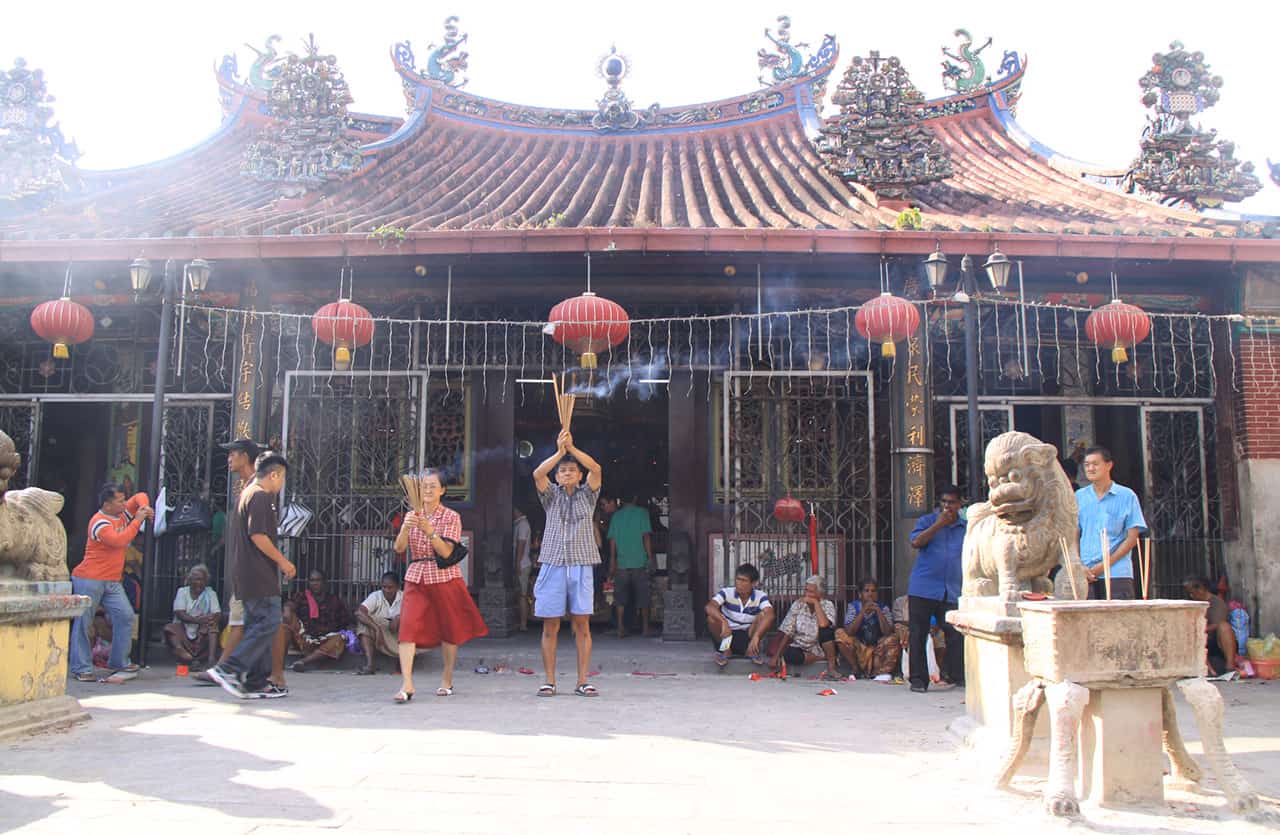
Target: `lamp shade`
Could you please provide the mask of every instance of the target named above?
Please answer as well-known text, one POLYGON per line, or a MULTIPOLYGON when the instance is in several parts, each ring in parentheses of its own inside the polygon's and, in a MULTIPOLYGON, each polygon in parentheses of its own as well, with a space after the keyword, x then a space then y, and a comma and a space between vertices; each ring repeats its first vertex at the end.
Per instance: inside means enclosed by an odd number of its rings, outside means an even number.
POLYGON ((547 330, 556 342, 581 355, 581 365, 585 368, 595 368, 598 363, 597 354, 620 344, 627 339, 630 329, 630 321, 627 312, 617 303, 588 291, 579 296, 564 300, 553 307, 548 318, 547 330))
POLYGON ((998 290, 1007 286, 1012 264, 1006 255, 1000 251, 997 246, 983 266, 994 288, 998 290))
POLYGON ((139 256, 129 266, 131 287, 135 292, 140 294, 146 291, 150 284, 152 275, 152 267, 150 261, 144 257, 139 256))
POLYGON ((319 309, 312 315, 312 327, 318 339, 335 347, 334 364, 338 370, 350 369, 352 350, 368 344, 372 341, 375 326, 372 316, 366 308, 347 299, 340 299, 319 309))
POLYGON ((1117 300, 1113 301, 1091 312, 1085 323, 1085 333, 1088 338, 1101 347, 1111 348, 1113 362, 1118 364, 1128 361, 1127 349, 1143 341, 1151 334, 1151 319, 1140 307, 1117 300))
POLYGON ((93 315, 86 307, 65 296, 59 299, 45 302, 36 307, 32 313, 30 321, 33 330, 43 339, 53 344, 53 356, 58 359, 69 359, 69 346, 82 343, 91 338, 95 327, 93 315))
POLYGON ((918 329, 920 322, 919 314, 914 304, 885 291, 878 297, 872 299, 861 306, 855 317, 855 327, 862 336, 868 340, 881 343, 881 355, 885 357, 896 357, 895 343, 906 338, 918 329))
POLYGON ((196 257, 185 267, 191 290, 196 293, 202 293, 207 287, 211 269, 209 262, 202 258, 196 257))
POLYGON ((937 290, 944 284, 948 269, 948 261, 946 255, 938 248, 926 258, 924 264, 926 277, 931 288, 937 290))

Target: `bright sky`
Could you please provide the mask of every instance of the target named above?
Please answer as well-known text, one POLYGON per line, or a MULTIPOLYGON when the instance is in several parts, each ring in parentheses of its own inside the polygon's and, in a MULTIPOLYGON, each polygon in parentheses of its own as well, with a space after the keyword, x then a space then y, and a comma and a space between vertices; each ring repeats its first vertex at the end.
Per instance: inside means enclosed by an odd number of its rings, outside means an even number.
POLYGON ((460 14, 470 60, 468 92, 529 105, 591 108, 605 86, 594 66, 613 43, 634 63, 623 89, 637 106, 691 104, 746 92, 757 86, 756 54, 779 13, 792 17, 792 41, 818 46, 824 33, 836 34, 841 47, 840 73, 854 54, 897 54, 927 97, 942 95, 940 46, 956 47, 952 31, 963 25, 979 42, 995 37, 983 56, 993 73, 1004 50, 1015 49, 1028 59, 1018 120, 1030 134, 1061 153, 1107 167, 1125 166, 1135 157, 1145 116, 1137 83, 1153 55, 1176 38, 1205 53, 1213 71, 1226 79, 1222 97, 1200 120, 1237 144, 1237 157, 1254 162, 1264 188, 1257 196, 1231 209, 1280 215, 1280 189, 1267 176, 1265 157, 1280 161, 1280 117, 1277 113, 1275 56, 1280 4, 1272 0, 1207 3, 1201 0, 944 3, 933 0, 872 3, 759 0, 515 3, 473 0, 448 5, 400 0, 337 3, 330 0, 221 0, 215 3, 65 0, 53 6, 14 1, 0 30, 0 62, 6 70, 17 55, 44 71, 65 133, 80 143, 83 168, 112 168, 148 163, 185 149, 215 131, 220 119, 213 71, 223 53, 236 51, 243 76, 254 57, 243 43, 259 46, 272 32, 284 36, 283 49, 300 50, 302 38, 313 31, 322 50, 337 56, 361 112, 403 115, 403 97, 388 54, 393 43, 410 39, 421 64, 448 14, 460 14))

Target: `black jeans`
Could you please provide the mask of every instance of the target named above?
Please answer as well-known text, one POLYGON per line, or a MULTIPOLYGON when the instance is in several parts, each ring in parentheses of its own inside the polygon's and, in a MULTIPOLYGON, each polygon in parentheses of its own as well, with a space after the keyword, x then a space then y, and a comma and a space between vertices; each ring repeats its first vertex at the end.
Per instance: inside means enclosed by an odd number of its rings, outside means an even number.
MULTIPOLYGON (((1113 578, 1111 600, 1136 600, 1135 582, 1133 578, 1113 578)), ((1105 578, 1094 581, 1089 584, 1089 600, 1106 600, 1106 587, 1105 578)))
POLYGON ((222 666, 227 671, 241 676, 249 689, 260 689, 264 686, 271 671, 272 648, 281 623, 281 600, 279 596, 274 597, 247 599, 243 601, 245 621, 242 639, 222 666))
POLYGON ((946 613, 956 609, 956 603, 913 596, 908 597, 908 610, 910 667, 908 674, 911 685, 927 688, 929 683, 926 643, 930 630, 930 619, 935 618, 943 631, 946 643, 942 675, 944 679, 959 684, 964 684, 964 658, 963 637, 945 618, 946 613))

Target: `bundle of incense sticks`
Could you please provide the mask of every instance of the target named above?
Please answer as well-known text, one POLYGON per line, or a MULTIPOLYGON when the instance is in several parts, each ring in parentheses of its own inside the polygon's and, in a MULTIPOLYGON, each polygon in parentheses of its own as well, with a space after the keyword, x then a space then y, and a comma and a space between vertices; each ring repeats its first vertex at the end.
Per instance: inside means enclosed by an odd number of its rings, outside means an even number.
POLYGON ((1062 556, 1062 563, 1063 569, 1067 574, 1071 586, 1074 599, 1081 599, 1074 572, 1072 568, 1068 546, 1065 537, 1060 537, 1060 545, 1062 556))
POLYGON ((1112 586, 1110 564, 1110 550, 1108 540, 1105 529, 1100 531, 1102 562, 1104 571, 1106 598, 1110 602, 1112 598, 1112 586))
POLYGON ((576 395, 562 392, 567 386, 567 374, 564 380, 558 379, 557 374, 553 372, 552 377, 553 386, 560 422, 563 430, 568 431, 570 428, 576 395))
POLYGON ((415 512, 420 512, 423 507, 423 502, 421 492, 421 485, 418 477, 414 474, 405 474, 400 477, 400 481, 405 493, 411 509, 415 512))
POLYGON ((1141 556, 1142 571, 1143 597, 1144 600, 1149 599, 1149 595, 1151 580, 1153 541, 1149 538, 1142 541, 1141 556))

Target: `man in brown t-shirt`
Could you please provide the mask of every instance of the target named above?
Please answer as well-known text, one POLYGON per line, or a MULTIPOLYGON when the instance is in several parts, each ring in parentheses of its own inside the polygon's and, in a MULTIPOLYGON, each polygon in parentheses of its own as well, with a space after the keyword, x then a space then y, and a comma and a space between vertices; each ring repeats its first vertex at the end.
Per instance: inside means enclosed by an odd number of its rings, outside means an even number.
POLYGON ((1205 578, 1192 576, 1184 580, 1184 589, 1191 600, 1209 603, 1209 607, 1206 614, 1206 637, 1207 663, 1210 675, 1222 675, 1235 669, 1237 644, 1235 634, 1230 625, 1229 619, 1230 609, 1223 599, 1210 591, 1210 582, 1205 578))
POLYGON ((229 524, 225 534, 227 557, 233 566, 232 592, 243 603, 245 618, 243 637, 229 658, 209 669, 209 676, 230 694, 240 698, 275 698, 287 695, 288 691, 269 682, 272 646, 281 622, 280 572, 290 579, 296 574, 295 566, 276 548, 277 524, 276 498, 284 488, 287 462, 278 452, 264 452, 255 461, 255 481, 244 488, 238 500, 234 526, 229 524))

